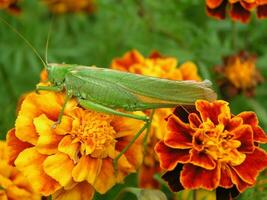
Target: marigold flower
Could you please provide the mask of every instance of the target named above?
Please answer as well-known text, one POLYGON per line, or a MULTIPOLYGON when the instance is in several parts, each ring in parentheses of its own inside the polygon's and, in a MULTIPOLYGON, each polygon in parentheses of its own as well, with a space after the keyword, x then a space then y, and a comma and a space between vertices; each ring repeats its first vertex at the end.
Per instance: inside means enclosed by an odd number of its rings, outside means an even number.
POLYGON ((11 199, 14 200, 40 200, 41 196, 34 191, 29 182, 16 168, 8 164, 8 151, 6 143, 4 141, 0 141, 0 199, 3 200, 11 199))
POLYGON ((96 9, 95 0, 43 0, 44 3, 47 4, 51 12, 59 14, 66 13, 82 12, 87 13, 93 13, 95 10, 96 9))
POLYGON ((225 96, 230 97, 235 95, 238 93, 242 92, 248 96, 253 96, 255 91, 256 86, 260 83, 263 82, 263 78, 260 74, 256 67, 256 57, 245 52, 240 52, 238 54, 226 57, 224 60, 224 66, 215 67, 218 74, 222 76, 218 82, 225 96))
MULTIPOLYGON (((146 58, 136 50, 131 50, 133 51, 128 52, 121 58, 117 58, 112 61, 111 68, 123 71, 157 77, 170 79, 175 80, 193 80, 200 81, 201 79, 197 72, 197 68, 195 64, 191 62, 186 62, 178 68, 177 67, 178 62, 176 58, 172 57, 165 57, 161 55, 157 52, 153 52, 148 58, 146 58)), ((139 176, 139 183, 140 187, 145 188, 158 188, 160 183, 153 179, 154 174, 161 172, 157 155, 154 152, 154 147, 157 142, 162 139, 165 133, 165 127, 163 123, 165 123, 165 118, 172 113, 173 109, 166 108, 168 109, 156 109, 151 126, 150 133, 148 133, 147 146, 143 164, 140 169, 139 176)), ((150 116, 150 111, 146 111, 147 115, 150 116)))
MULTIPOLYGON (((103 194, 118 182, 122 182, 125 176, 135 171, 142 161, 142 145, 141 141, 137 140, 123 156, 119 159, 118 166, 118 173, 115 175, 113 164, 113 160, 119 153, 129 142, 144 124, 138 120, 109 115, 88 110, 81 108, 74 99, 68 102, 61 123, 55 128, 51 127, 57 120, 64 101, 64 94, 44 91, 39 94, 33 93, 28 94, 23 101, 16 121, 15 128, 9 131, 7 135, 7 141, 10 153, 10 163, 15 165, 31 182, 33 187, 46 197, 52 194, 53 199, 71 199, 84 200, 92 199, 95 191, 103 194)), ((138 112, 139 115, 143 113, 138 112)))
POLYGON ((18 4, 19 0, 1 0, 0 3, 0 10, 6 10, 12 14, 19 14, 20 12, 20 7, 19 9, 18 4))
POLYGON ((155 146, 155 150, 159 157, 161 167, 168 171, 162 176, 169 184, 172 190, 177 191, 184 189, 194 189, 201 188, 209 190, 218 189, 227 189, 232 190, 236 188, 240 193, 249 187, 253 186, 259 173, 267 167, 267 155, 265 151, 260 148, 258 144, 267 142, 267 137, 264 132, 259 126, 257 116, 252 112, 243 112, 235 116, 231 113, 227 102, 219 100, 212 103, 202 100, 198 100, 195 104, 195 111, 183 116, 179 116, 179 112, 168 117, 167 130, 163 140, 162 140, 155 146))
POLYGON ((217 19, 224 19, 226 15, 227 6, 229 5, 230 9, 230 16, 233 20, 238 21, 242 21, 240 22, 247 23, 249 20, 251 15, 251 11, 256 8, 257 10, 257 17, 260 18, 266 18, 267 16, 267 1, 265 0, 206 0, 206 6, 207 14, 217 19))

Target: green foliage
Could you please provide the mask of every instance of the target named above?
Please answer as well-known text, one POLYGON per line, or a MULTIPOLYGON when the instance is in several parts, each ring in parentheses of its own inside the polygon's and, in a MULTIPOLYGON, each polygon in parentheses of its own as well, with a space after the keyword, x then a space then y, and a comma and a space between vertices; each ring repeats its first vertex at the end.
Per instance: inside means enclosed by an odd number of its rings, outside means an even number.
MULTIPOLYGON (((242 50, 256 53, 258 57, 257 65, 266 79, 267 75, 267 47, 265 43, 267 39, 267 21, 259 21, 254 15, 251 22, 247 25, 236 23, 237 36, 235 41, 236 49, 232 47, 233 40, 232 33, 232 24, 230 20, 216 21, 206 16, 204 1, 194 0, 167 0, 163 1, 155 0, 98 0, 97 12, 91 16, 80 14, 71 14, 52 17, 47 8, 38 1, 32 0, 25 0, 22 5, 22 14, 18 16, 11 16, 1 11, 0 16, 5 19, 16 29, 27 38, 30 42, 44 57, 45 45, 50 24, 53 23, 48 53, 48 61, 59 63, 75 63, 83 65, 94 65, 102 67, 109 67, 111 60, 134 48, 146 55, 155 49, 163 54, 177 57, 181 63, 189 59, 196 62, 203 77, 210 79, 215 83, 214 66, 221 64, 223 56, 242 50)), ((7 131, 14 126, 16 113, 17 102, 21 95, 29 91, 33 91, 39 80, 39 74, 43 66, 31 49, 14 33, 3 24, 0 24, 0 53, 0 139, 4 139, 7 131)), ((256 112, 263 128, 267 131, 267 93, 266 88, 267 82, 257 88, 256 97, 250 99, 241 95, 231 100, 231 108, 235 114, 245 110, 252 110, 256 112)), ((136 175, 127 178, 125 185, 119 185, 103 196, 98 194, 94 199, 113 199, 124 186, 136 186, 136 175)), ((259 191, 255 187, 242 194, 240 199, 266 199, 266 191, 259 191)))

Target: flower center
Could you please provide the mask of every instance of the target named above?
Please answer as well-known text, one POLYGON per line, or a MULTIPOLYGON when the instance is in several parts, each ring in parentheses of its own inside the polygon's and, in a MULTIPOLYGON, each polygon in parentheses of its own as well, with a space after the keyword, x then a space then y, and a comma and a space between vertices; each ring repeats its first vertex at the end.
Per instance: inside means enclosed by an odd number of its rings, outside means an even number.
POLYGON ((233 139, 233 135, 229 132, 226 130, 224 130, 224 125, 220 124, 216 126, 212 124, 212 128, 210 122, 204 122, 203 124, 203 128, 199 129, 197 139, 197 143, 200 148, 207 154, 213 158, 215 160, 222 162, 228 163, 233 166, 240 165, 245 159, 245 154, 240 153, 237 149, 237 148, 241 146, 241 142, 237 140, 233 139), (206 126, 210 126, 207 129, 206 126))
POLYGON ((71 134, 73 137, 75 142, 79 141, 81 143, 80 152, 82 155, 86 154, 86 155, 90 154, 93 157, 104 158, 108 156, 112 156, 110 154, 115 151, 115 145, 116 141, 115 138, 116 132, 111 124, 113 117, 105 114, 87 110, 79 108, 75 110, 75 111, 71 134))

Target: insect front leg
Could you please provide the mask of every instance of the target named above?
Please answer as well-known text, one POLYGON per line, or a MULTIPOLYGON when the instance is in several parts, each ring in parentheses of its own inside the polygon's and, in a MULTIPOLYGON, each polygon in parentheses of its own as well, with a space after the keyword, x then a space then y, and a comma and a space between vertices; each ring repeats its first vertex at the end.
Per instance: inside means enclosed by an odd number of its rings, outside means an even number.
POLYGON ((36 90, 37 94, 40 90, 49 91, 54 91, 58 92, 63 90, 63 87, 61 86, 38 86, 37 84, 35 92, 36 90))
POLYGON ((72 95, 70 94, 66 94, 65 100, 64 101, 63 106, 59 114, 58 119, 52 126, 53 129, 56 128, 57 125, 60 124, 64 113, 65 107, 66 109, 67 102, 71 99, 72 95))
POLYGON ((113 163, 115 171, 116 175, 117 174, 118 168, 118 161, 123 154, 127 151, 138 138, 143 132, 143 131, 149 127, 151 122, 149 117, 145 116, 136 115, 122 112, 112 109, 88 100, 78 99, 80 105, 85 108, 88 109, 95 110, 93 111, 101 112, 109 114, 116 115, 124 117, 133 118, 139 120, 141 120, 145 122, 144 126, 140 129, 134 137, 124 149, 114 158, 113 163))

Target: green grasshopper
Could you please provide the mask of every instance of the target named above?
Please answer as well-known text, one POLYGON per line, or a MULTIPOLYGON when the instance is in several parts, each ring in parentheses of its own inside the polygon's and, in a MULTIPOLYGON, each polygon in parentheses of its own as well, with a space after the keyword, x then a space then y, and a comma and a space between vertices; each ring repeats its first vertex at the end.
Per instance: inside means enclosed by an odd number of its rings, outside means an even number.
POLYGON ((141 111, 151 109, 176 107, 178 105, 193 105, 196 100, 203 99, 212 101, 216 99, 216 94, 211 88, 211 83, 207 80, 202 82, 190 81, 177 81, 124 72, 110 69, 84 66, 69 64, 49 64, 42 59, 40 55, 23 36, 11 27, 34 51, 34 52, 40 59, 48 72, 48 79, 52 86, 37 86, 36 91, 44 90, 60 92, 61 91, 66 91, 66 98, 58 118, 57 124, 61 122, 65 107, 70 98, 75 97, 78 101, 81 107, 99 112, 137 119, 145 122, 144 126, 138 131, 133 139, 120 153, 114 160, 114 167, 116 172, 118 160, 129 148, 141 134, 144 130, 148 131, 153 117, 141 116, 132 114, 122 111, 141 111))

